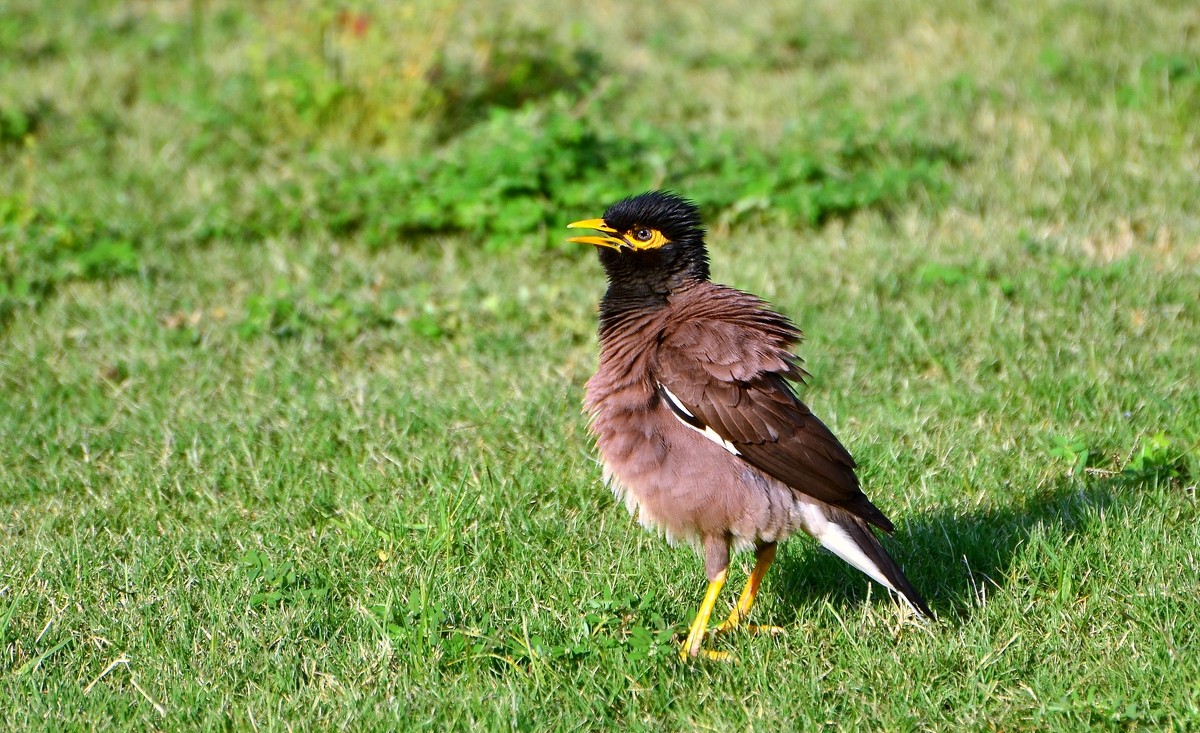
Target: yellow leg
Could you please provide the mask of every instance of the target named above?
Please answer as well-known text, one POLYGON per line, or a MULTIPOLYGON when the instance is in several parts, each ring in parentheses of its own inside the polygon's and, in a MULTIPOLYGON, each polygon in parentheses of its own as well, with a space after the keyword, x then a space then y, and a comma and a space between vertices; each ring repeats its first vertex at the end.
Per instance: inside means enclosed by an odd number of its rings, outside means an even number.
POLYGON ((726 581, 727 571, 723 570, 709 584, 704 598, 680 652, 682 658, 698 656, 701 650, 701 645, 707 633, 708 624, 718 596, 726 581))
MULTIPOLYGON (((715 629, 715 633, 722 633, 739 627, 744 619, 748 617, 763 579, 775 558, 777 549, 777 545, 768 545, 758 552, 755 565, 745 585, 737 603, 726 620, 715 629)), ((760 626, 748 625, 749 630, 753 632, 782 633, 783 629, 772 626, 760 626)))

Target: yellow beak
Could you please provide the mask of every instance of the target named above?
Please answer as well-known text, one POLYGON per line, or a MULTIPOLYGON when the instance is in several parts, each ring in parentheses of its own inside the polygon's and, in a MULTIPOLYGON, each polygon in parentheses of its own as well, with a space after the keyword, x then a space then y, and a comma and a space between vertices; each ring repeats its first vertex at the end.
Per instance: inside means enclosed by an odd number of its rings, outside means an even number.
POLYGON ((632 247, 625 239, 617 236, 618 232, 614 229, 608 226, 602 217, 594 219, 584 220, 568 224, 568 228, 579 228, 592 229, 605 233, 605 236, 585 236, 571 237, 566 241, 608 247, 619 250, 623 248, 632 247))

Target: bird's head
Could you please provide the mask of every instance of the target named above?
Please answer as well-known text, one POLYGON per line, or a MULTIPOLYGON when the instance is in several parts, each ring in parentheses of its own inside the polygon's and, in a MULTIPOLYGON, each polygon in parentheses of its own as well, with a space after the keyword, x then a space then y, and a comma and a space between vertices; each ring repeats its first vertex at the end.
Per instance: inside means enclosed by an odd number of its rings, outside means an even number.
POLYGON ((602 218, 579 221, 569 224, 569 228, 593 229, 601 234, 573 237, 567 241, 596 245, 609 278, 614 284, 647 285, 656 290, 673 289, 677 282, 685 280, 707 280, 709 276, 707 252, 704 241, 705 231, 695 204, 671 192, 652 191, 618 201, 608 208, 602 218))

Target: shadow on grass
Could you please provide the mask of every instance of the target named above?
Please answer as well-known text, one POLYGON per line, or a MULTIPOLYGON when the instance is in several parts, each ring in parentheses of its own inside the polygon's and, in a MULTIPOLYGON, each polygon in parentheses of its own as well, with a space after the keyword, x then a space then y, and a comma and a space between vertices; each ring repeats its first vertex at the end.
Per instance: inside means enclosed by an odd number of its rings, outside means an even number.
MULTIPOLYGON (((1064 533, 1087 533, 1088 527, 1097 517, 1100 510, 1133 499, 1138 491, 1161 485, 1162 478, 1150 473, 1143 475, 1122 474, 1106 477, 1064 478, 1046 490, 1026 500, 966 513, 958 510, 933 511, 918 516, 899 527, 893 538, 884 538, 885 547, 894 556, 943 623, 962 621, 978 608, 981 597, 994 594, 1008 583, 1009 569, 1036 527, 1055 526, 1064 533)), ((758 622, 788 625, 796 622, 810 603, 826 599, 840 611, 862 606, 869 591, 874 598, 884 591, 831 553, 821 550, 802 552, 783 552, 771 575, 774 585, 771 592, 784 602, 774 610, 775 618, 758 622)))

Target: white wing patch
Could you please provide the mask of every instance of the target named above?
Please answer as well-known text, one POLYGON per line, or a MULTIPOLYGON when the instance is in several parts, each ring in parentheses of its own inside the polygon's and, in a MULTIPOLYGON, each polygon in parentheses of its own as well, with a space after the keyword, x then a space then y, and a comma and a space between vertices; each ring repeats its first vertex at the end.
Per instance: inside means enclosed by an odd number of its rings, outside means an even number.
POLYGON ((685 426, 699 433, 736 456, 741 456, 740 452, 735 445, 718 434, 710 427, 706 425, 684 406, 680 400, 662 383, 657 384, 660 393, 665 399, 673 415, 685 426))

